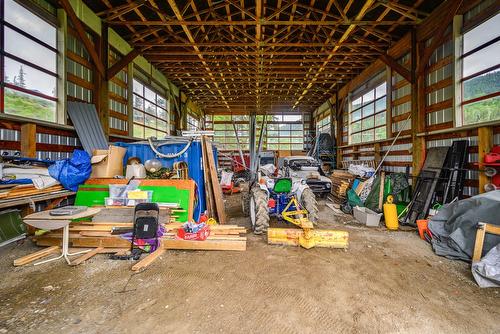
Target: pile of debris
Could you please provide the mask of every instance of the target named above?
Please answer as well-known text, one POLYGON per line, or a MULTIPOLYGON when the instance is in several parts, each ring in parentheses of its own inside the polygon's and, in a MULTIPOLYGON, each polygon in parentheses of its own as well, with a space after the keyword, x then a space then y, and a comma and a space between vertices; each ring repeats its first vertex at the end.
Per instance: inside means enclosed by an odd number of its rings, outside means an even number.
MULTIPOLYGON (((80 247, 91 248, 95 247, 112 248, 122 248, 125 250, 130 248, 130 241, 121 237, 121 235, 132 230, 133 226, 132 218, 133 216, 133 208, 124 207, 123 209, 113 208, 102 209, 100 213, 94 216, 91 221, 73 222, 69 228, 69 242, 72 247, 80 247)), ((176 209, 166 208, 161 208, 160 212, 159 221, 165 232, 161 238, 161 248, 166 249, 217 250, 229 250, 242 251, 246 250, 246 237, 239 235, 246 233, 246 229, 235 225, 210 225, 210 234, 205 241, 184 240, 177 237, 177 230, 183 227, 183 223, 175 222, 176 209)), ((62 240, 62 232, 59 230, 54 230, 33 238, 38 246, 49 246, 60 245, 62 240)))

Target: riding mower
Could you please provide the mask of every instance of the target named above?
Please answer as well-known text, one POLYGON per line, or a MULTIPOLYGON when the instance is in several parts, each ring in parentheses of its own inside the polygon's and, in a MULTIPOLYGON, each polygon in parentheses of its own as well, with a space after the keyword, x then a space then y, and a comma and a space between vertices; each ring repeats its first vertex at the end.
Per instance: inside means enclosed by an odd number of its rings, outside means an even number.
POLYGON ((325 230, 315 230, 314 226, 318 219, 318 208, 315 196, 304 180, 278 177, 274 178, 268 176, 259 178, 250 190, 249 207, 249 212, 254 233, 259 234, 267 232, 269 244, 274 244, 302 246, 307 249, 315 246, 320 247, 347 248, 348 242, 348 233, 343 231, 325 230), (269 228, 270 217, 276 217, 280 223, 291 224, 300 228, 269 228))

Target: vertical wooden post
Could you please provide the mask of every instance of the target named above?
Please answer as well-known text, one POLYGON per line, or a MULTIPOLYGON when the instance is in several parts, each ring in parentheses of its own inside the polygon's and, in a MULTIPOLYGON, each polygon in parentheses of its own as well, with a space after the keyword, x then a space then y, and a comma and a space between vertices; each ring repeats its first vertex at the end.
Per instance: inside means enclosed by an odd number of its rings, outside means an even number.
POLYGON ((423 80, 425 73, 418 74, 417 70, 420 65, 419 63, 419 51, 417 47, 416 29, 412 29, 411 34, 411 103, 412 153, 412 174, 414 177, 413 182, 419 173, 425 159, 425 138, 416 135, 424 130, 425 115, 424 104, 421 103, 421 95, 425 94, 424 80, 423 80))
POLYGON ((21 154, 23 157, 34 158, 36 157, 36 124, 32 123, 28 123, 21 125, 21 154))
POLYGON ((374 160, 377 167, 381 160, 381 153, 380 155, 381 148, 381 144, 382 143, 378 142, 374 144, 374 160))
MULTIPOLYGON (((484 156, 491 151, 493 144, 493 127, 478 127, 478 162, 481 163, 484 161, 484 156)), ((488 182, 489 184, 489 179, 484 173, 480 172, 479 175, 479 193, 485 192, 484 187, 488 182)))
MULTIPOLYGON (((101 124, 103 128, 105 135, 109 137, 109 95, 109 91, 108 82, 106 77, 106 73, 103 75, 96 71, 95 73, 96 75, 95 95, 96 99, 95 102, 101 124)), ((98 51, 100 60, 107 72, 109 59, 108 50, 109 52, 108 39, 108 25, 102 21, 101 31, 101 35, 99 41, 98 51)))
POLYGON ((336 167, 337 169, 341 167, 342 163, 341 163, 343 158, 342 155, 342 149, 339 148, 343 142, 342 134, 343 134, 344 115, 344 111, 340 109, 342 108, 341 107, 339 99, 339 93, 338 88, 335 93, 335 107, 337 127, 336 126, 337 131, 336 136, 336 167))

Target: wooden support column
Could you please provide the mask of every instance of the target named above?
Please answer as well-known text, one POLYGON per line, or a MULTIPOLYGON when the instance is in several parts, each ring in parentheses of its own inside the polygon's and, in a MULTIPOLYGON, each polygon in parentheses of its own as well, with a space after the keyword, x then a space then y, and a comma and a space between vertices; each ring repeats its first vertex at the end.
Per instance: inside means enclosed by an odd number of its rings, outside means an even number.
MULTIPOLYGON (((100 121, 106 136, 109 136, 109 119, 110 115, 109 110, 109 91, 108 80, 106 75, 96 75, 95 78, 96 85, 95 86, 96 105, 100 121)), ((109 58, 108 31, 108 25, 103 21, 101 28, 101 35, 99 41, 99 48, 98 52, 101 64, 103 64, 104 68, 108 68, 109 58)))
POLYGON ((23 157, 34 158, 36 157, 36 124, 32 123, 21 124, 21 154, 23 157))
MULTIPOLYGON (((491 149, 493 146, 493 127, 478 127, 478 162, 482 163, 484 160, 484 156, 491 151, 491 149)), ((491 181, 489 179, 485 174, 481 172, 479 174, 479 193, 485 193, 484 186, 491 181)), ((483 169, 485 168, 480 168, 483 169)))
POLYGON ((335 93, 335 103, 336 119, 337 125, 336 130, 337 128, 336 139, 336 166, 337 168, 341 167, 342 155, 342 151, 343 150, 338 147, 342 145, 343 122, 344 119, 343 114, 344 110, 341 110, 341 105, 339 99, 339 95, 338 88, 335 93))
POLYGON ((411 79, 411 106, 412 150, 412 175, 414 176, 413 181, 415 181, 425 160, 425 137, 417 136, 417 134, 424 131, 425 119, 425 100, 424 73, 417 73, 417 69, 420 64, 419 50, 417 47, 416 31, 414 28, 411 32, 411 79), (420 103, 422 94, 424 97, 424 104, 420 103))
POLYGON ((381 144, 382 143, 378 142, 374 144, 374 160, 376 164, 376 166, 378 166, 381 160, 381 153, 380 155, 381 148, 381 144))

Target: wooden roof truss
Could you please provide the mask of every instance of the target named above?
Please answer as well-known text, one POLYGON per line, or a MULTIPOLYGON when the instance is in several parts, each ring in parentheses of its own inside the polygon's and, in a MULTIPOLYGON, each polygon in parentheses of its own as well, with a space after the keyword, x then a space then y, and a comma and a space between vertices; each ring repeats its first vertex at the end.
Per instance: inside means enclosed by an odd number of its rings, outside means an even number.
POLYGON ((346 0, 209 0, 205 1, 157 0, 114 1, 110 0, 84 0, 108 25, 114 29, 207 112, 235 112, 262 113, 280 110, 311 112, 320 105, 338 89, 387 51, 390 45, 401 37, 414 26, 420 23, 437 4, 430 0, 366 0, 362 1, 346 0))

